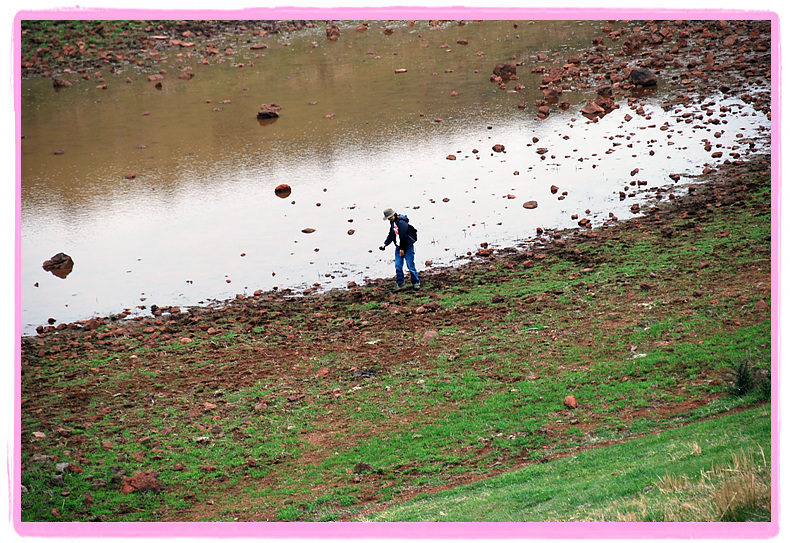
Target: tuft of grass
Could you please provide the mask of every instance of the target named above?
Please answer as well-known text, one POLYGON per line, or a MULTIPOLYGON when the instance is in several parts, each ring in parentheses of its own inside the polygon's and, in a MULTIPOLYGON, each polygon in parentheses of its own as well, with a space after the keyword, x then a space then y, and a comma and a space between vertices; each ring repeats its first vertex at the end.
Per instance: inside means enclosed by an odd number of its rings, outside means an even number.
POLYGON ((753 392, 757 392, 760 397, 770 397, 770 371, 767 376, 761 375, 757 372, 755 364, 750 356, 748 356, 737 363, 729 372, 732 382, 729 388, 730 393, 737 397, 745 396, 753 392))
POLYGON ((621 522, 766 522, 771 520, 771 492, 770 467, 763 450, 758 447, 754 449, 741 449, 732 453, 731 462, 716 465, 695 475, 669 473, 663 477, 659 477, 656 484, 659 494, 614 502, 606 511, 599 514, 598 520, 621 522))

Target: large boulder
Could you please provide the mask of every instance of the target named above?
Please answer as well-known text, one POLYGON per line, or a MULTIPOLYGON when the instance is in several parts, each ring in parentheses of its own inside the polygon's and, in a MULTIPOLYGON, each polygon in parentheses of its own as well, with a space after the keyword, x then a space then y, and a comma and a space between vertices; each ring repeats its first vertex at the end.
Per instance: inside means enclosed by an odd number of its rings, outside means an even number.
POLYGON ((74 267, 73 258, 66 254, 61 252, 52 257, 44 262, 42 266, 44 270, 52 273, 58 277, 65 278, 71 273, 74 267))

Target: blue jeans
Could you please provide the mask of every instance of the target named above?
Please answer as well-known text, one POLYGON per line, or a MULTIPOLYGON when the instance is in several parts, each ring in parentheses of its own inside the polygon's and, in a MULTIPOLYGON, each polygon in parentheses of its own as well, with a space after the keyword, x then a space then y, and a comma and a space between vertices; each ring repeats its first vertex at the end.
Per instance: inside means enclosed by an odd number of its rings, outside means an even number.
POLYGON ((403 286, 405 282, 405 278, 403 270, 404 260, 411 275, 411 281, 413 285, 418 285, 420 282, 417 272, 414 260, 415 256, 414 244, 405 251, 403 258, 400 255, 400 249, 396 246, 395 255, 395 262, 396 282, 398 287, 403 286))

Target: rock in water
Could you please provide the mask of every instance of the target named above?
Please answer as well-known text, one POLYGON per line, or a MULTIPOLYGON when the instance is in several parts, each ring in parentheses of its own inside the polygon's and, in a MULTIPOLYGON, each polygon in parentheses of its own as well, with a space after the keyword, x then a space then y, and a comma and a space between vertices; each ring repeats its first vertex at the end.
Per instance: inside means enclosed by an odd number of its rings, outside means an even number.
POLYGON ((291 195, 292 190, 290 186, 286 184, 279 184, 274 190, 276 195, 281 198, 286 198, 291 195))
POLYGON ((516 73, 516 65, 509 63, 505 63, 501 64, 497 64, 493 70, 494 75, 498 76, 504 81, 508 81, 512 79, 517 79, 518 77, 516 73))
POLYGON ((262 104, 258 113, 257 116, 258 119, 265 119, 278 118, 282 107, 275 103, 270 103, 268 104, 262 104))
POLYGON ((73 259, 68 255, 62 252, 55 255, 48 260, 45 261, 42 266, 45 271, 48 271, 61 278, 65 278, 72 272, 74 265, 73 259))

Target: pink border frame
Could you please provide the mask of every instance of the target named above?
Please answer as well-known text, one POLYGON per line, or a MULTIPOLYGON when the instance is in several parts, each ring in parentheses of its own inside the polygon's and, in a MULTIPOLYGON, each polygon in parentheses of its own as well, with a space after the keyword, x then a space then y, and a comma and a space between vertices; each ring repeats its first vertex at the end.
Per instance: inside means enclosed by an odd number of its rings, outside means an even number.
POLYGON ((779 388, 779 278, 781 157, 780 130, 772 130, 772 219, 772 286, 772 374, 774 395, 772 403, 772 521, 767 523, 232 523, 21 523, 21 502, 13 497, 20 481, 21 360, 20 289, 20 218, 21 214, 20 125, 20 21, 27 19, 252 19, 300 20, 305 19, 340 20, 471 19, 499 20, 562 19, 614 20, 693 19, 705 20, 734 19, 770 20, 772 36, 771 63, 772 127, 780 127, 780 43, 778 14, 770 11, 593 8, 493 8, 436 6, 432 7, 403 7, 317 8, 309 7, 241 8, 233 10, 73 9, 67 8, 50 11, 21 11, 15 16, 13 29, 14 65, 14 105, 16 116, 16 149, 15 314, 14 441, 13 474, 9 473, 10 512, 17 535, 37 537, 109 537, 122 538, 155 537, 290 539, 444 539, 490 540, 509 539, 765 539, 778 536, 779 500, 779 388))

